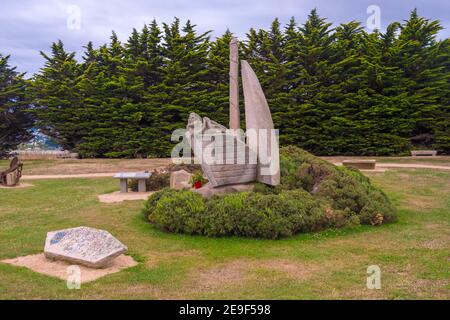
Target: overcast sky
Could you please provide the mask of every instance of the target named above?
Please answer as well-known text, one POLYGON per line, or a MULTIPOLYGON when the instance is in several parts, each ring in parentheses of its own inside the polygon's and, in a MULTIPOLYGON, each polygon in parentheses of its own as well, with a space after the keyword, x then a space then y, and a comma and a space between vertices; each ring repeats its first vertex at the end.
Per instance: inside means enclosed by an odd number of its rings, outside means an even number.
POLYGON ((48 53, 51 43, 59 39, 63 40, 68 50, 78 52, 78 58, 82 55, 82 47, 91 39, 96 46, 107 42, 112 30, 116 31, 120 39, 125 41, 134 27, 139 29, 154 18, 159 22, 171 22, 175 16, 183 20, 189 19, 196 25, 199 31, 213 30, 213 36, 219 36, 228 28, 242 39, 250 27, 259 28, 267 28, 276 16, 285 25, 293 15, 299 23, 303 23, 309 11, 314 8, 318 9, 320 15, 327 18, 335 24, 356 20, 366 23, 369 16, 366 9, 371 5, 377 5, 380 9, 382 30, 391 22, 407 19, 410 11, 415 7, 419 9, 419 14, 428 18, 440 20, 445 29, 439 35, 440 39, 450 37, 450 0, 290 0, 184 0, 37 0, 0 0, 0 53, 11 56, 10 64, 18 66, 19 71, 28 73, 28 77, 42 67, 43 61, 39 54, 40 49, 48 53))

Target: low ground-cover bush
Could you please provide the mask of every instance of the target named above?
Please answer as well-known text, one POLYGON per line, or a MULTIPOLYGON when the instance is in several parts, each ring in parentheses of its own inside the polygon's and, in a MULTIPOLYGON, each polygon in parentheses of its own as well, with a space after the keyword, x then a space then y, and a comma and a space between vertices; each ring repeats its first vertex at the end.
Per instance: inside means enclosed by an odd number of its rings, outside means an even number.
POLYGON ((290 146, 281 149, 281 157, 280 155, 282 181, 280 189, 291 189, 300 188, 306 190, 316 197, 322 199, 328 203, 333 210, 341 210, 345 212, 347 216, 352 215, 356 215, 362 224, 369 224, 376 225, 386 222, 394 221, 396 217, 394 208, 385 194, 379 189, 372 185, 369 179, 358 170, 344 167, 337 167, 326 161, 316 157, 305 151, 295 147, 290 146))
POLYGON ((293 147, 287 147, 281 149, 281 186, 271 187, 257 183, 253 192, 244 192, 204 199, 199 195, 191 191, 180 191, 165 189, 151 196, 145 205, 144 214, 149 221, 159 228, 167 231, 212 236, 241 236, 274 239, 293 235, 297 233, 315 231, 331 227, 339 228, 348 225, 366 224, 377 225, 395 220, 394 209, 384 193, 372 185, 369 180, 358 171, 344 168, 339 168, 300 149, 293 147))

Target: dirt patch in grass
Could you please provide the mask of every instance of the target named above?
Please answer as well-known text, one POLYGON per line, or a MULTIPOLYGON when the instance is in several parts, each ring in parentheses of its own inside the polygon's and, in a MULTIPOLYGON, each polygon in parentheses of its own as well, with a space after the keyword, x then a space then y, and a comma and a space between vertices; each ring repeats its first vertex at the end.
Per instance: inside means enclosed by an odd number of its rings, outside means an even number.
MULTIPOLYGON (((153 285, 147 284, 137 284, 130 283, 126 284, 107 284, 111 287, 106 291, 101 290, 103 289, 97 289, 100 291, 87 293, 82 299, 96 300, 100 300, 105 299, 105 295, 108 295, 108 291, 116 291, 115 299, 122 299, 126 300, 131 299, 169 299, 173 296, 168 296, 167 291, 159 287, 153 285)), ((83 292, 83 286, 82 289, 83 292)))
POLYGON ((419 211, 435 209, 440 207, 440 203, 436 203, 436 199, 432 197, 426 196, 419 196, 417 195, 413 197, 409 197, 403 201, 404 207, 412 210, 419 211))
POLYGON ((415 297, 420 298, 431 296, 437 299, 448 299, 450 294, 448 288, 450 284, 450 279, 424 279, 413 276, 418 273, 417 272, 412 264, 409 264, 403 267, 395 266, 389 266, 384 268, 385 272, 389 272, 393 276, 392 280, 394 283, 389 285, 390 288, 394 288, 398 291, 399 290, 405 292, 409 295, 413 294, 415 297))
POLYGON ((430 249, 450 249, 450 236, 448 235, 444 235, 437 238, 427 241, 423 244, 423 248, 430 249))
POLYGON ((422 243, 420 247, 428 249, 445 249, 450 250, 450 234, 449 229, 447 224, 443 223, 441 224, 429 223, 424 225, 424 229, 432 231, 428 233, 431 239, 430 239, 422 243))
POLYGON ((12 190, 17 189, 22 189, 26 188, 33 187, 33 184, 29 183, 21 183, 17 185, 12 187, 8 187, 6 186, 0 185, 0 189, 8 189, 12 190))
POLYGON ((371 289, 367 289, 363 278, 361 282, 363 284, 356 286, 352 287, 348 287, 344 289, 331 288, 330 293, 329 299, 354 299, 356 298, 362 300, 371 300, 388 299, 388 297, 383 289, 379 290, 371 289))
POLYGON ((162 289, 148 284, 136 284, 134 285, 127 286, 127 287, 123 293, 124 293, 126 297, 127 295, 138 296, 143 295, 148 296, 149 294, 154 296, 160 298, 164 297, 165 295, 162 289))
POLYGON ((427 225, 426 223, 424 227, 428 230, 432 230, 441 229, 442 227, 442 225, 441 224, 429 223, 427 225))
POLYGON ((119 192, 115 192, 113 193, 103 194, 98 196, 99 201, 102 203, 106 203, 110 204, 115 203, 120 203, 126 201, 148 200, 147 199, 155 192, 129 192, 125 193, 119 192))
POLYGON ((201 252, 194 250, 188 250, 188 251, 166 252, 152 252, 154 251, 149 252, 146 256, 147 259, 146 266, 150 268, 154 268, 156 266, 160 263, 168 262, 171 260, 175 260, 188 258, 201 257, 201 252))
MULTIPOLYGON (((65 281, 68 279, 68 268, 73 264, 63 261, 53 261, 46 258, 42 252, 41 254, 33 255, 0 261, 4 263, 20 267, 24 267, 36 272, 49 276, 58 278, 65 281)), ((85 283, 93 281, 110 274, 116 273, 124 269, 138 265, 131 256, 121 255, 113 260, 108 267, 101 269, 95 269, 82 266, 79 266, 80 269, 81 283, 85 283)))
MULTIPOLYGON (((425 297, 432 296, 436 299, 449 299, 449 295, 450 295, 448 287, 450 284, 450 280, 440 280, 420 279, 416 279, 412 281, 412 288, 416 293, 418 297, 425 297)), ((409 289, 411 288, 406 288, 409 289)))
POLYGON ((255 265, 267 270, 279 272, 290 278, 300 280, 304 280, 310 277, 316 272, 320 271, 320 266, 313 264, 308 264, 300 262, 296 262, 284 259, 272 259, 256 263, 255 265))
POLYGON ((195 289, 205 291, 213 291, 231 286, 242 285, 247 281, 248 276, 248 272, 252 265, 252 263, 247 261, 233 261, 218 265, 212 268, 200 270, 193 275, 195 289))
POLYGON ((188 279, 196 279, 191 283, 191 287, 201 291, 216 291, 226 288, 243 286, 247 283, 262 278, 255 273, 258 271, 266 271, 272 273, 276 278, 283 277, 303 281, 310 278, 321 270, 320 265, 308 264, 302 262, 285 259, 278 259, 253 260, 235 260, 217 265, 212 267, 196 270, 189 275, 188 279))

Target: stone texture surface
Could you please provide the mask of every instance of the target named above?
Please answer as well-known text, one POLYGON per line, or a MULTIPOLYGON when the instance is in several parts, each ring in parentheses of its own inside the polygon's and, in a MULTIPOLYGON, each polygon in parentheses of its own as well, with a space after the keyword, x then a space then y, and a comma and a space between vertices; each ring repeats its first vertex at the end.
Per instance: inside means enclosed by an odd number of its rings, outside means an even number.
POLYGON ((18 171, 14 171, 6 175, 6 186, 15 186, 19 184, 20 176, 20 175, 18 171))
POLYGON ((229 100, 230 106, 230 121, 229 125, 230 129, 240 129, 240 120, 239 97, 239 67, 238 44, 238 39, 233 37, 230 43, 230 75, 229 73, 230 81, 230 90, 229 94, 230 96, 229 100))
POLYGON ((146 180, 147 180, 151 177, 152 173, 146 172, 120 172, 113 177, 119 179, 120 179, 120 192, 123 193, 127 193, 128 191, 128 181, 129 179, 138 181, 138 192, 142 192, 143 193, 147 191, 146 188, 146 180))
MULTIPOLYGON (((64 261, 54 261, 47 259, 43 253, 39 254, 33 255, 0 261, 3 263, 19 267, 25 267, 35 272, 60 279, 67 282, 68 276, 68 267, 72 265, 71 263, 64 261)), ((100 269, 95 269, 79 265, 81 273, 81 283, 85 283, 93 281, 110 274, 116 273, 124 269, 136 266, 138 264, 131 256, 121 255, 113 260, 106 268, 100 269)))
POLYGON ((148 179, 150 178, 152 174, 148 172, 120 172, 115 175, 114 178, 121 179, 148 179))
POLYGON ((172 189, 179 190, 188 189, 191 187, 189 183, 190 178, 191 180, 192 174, 184 170, 179 170, 181 171, 176 171, 171 173, 170 180, 170 188, 172 189))
POLYGON ((192 112, 189 118, 187 127, 189 134, 189 139, 193 151, 196 157, 201 157, 201 164, 203 173, 210 182, 213 187, 219 187, 224 185, 245 183, 256 181, 256 160, 254 166, 248 165, 250 151, 248 147, 240 142, 235 135, 227 134, 225 127, 207 118, 203 118, 192 112), (226 150, 226 143, 227 139, 233 139, 236 150, 230 151, 226 150), (226 176, 218 174, 218 171, 227 171, 226 176), (210 132, 203 134, 205 130, 215 129, 214 133, 210 132), (194 135, 201 132, 203 135, 194 139, 194 135), (222 139, 214 139, 218 136, 222 136, 222 139), (209 146, 214 142, 214 147, 209 146), (218 166, 222 169, 217 170, 218 166), (239 152, 242 148, 243 152, 239 152), (214 150, 214 154, 210 153, 214 150), (229 162, 226 160, 234 160, 229 162))
POLYGON ((238 192, 252 191, 254 187, 254 184, 248 183, 250 184, 236 184, 217 187, 214 187, 209 183, 205 185, 200 189, 192 190, 195 192, 201 195, 205 198, 209 198, 214 196, 215 195, 221 195, 233 193, 238 192))
MULTIPOLYGON (((263 183, 274 186, 279 185, 280 181, 279 158, 279 148, 277 139, 270 134, 272 134, 271 129, 274 129, 274 126, 270 110, 260 83, 255 73, 246 60, 241 61, 242 69, 242 77, 245 105, 245 110, 246 126, 247 130, 252 129, 259 132, 262 129, 266 129, 269 134, 267 144, 268 148, 267 153, 268 155, 275 154, 269 158, 269 164, 264 166, 259 161, 258 165, 257 180, 263 183), (270 167, 275 168, 274 172, 268 175, 263 171, 263 167, 270 167)), ((258 159, 262 156, 260 151, 261 141, 257 140, 249 141, 250 150, 258 151, 258 159)))
POLYGON ((46 233, 47 235, 44 252, 45 256, 50 259, 63 260, 70 263, 79 264, 92 268, 102 268, 107 266, 113 259, 128 251, 127 247, 114 237, 107 231, 86 227, 80 227, 78 228, 68 229, 46 233))

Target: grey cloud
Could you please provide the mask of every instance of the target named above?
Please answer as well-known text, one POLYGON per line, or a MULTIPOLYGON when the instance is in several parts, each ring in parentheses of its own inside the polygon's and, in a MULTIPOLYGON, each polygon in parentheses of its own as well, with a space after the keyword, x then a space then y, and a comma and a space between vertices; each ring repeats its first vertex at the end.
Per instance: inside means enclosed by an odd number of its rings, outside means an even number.
POLYGON ((159 22, 171 22, 175 16, 185 21, 190 18, 200 31, 213 30, 213 36, 219 36, 228 28, 242 38, 250 27, 259 28, 267 28, 276 16, 283 24, 287 23, 292 15, 298 22, 302 23, 311 9, 317 8, 321 16, 336 24, 353 20, 365 22, 368 16, 366 10, 369 5, 375 4, 381 8, 382 28, 386 27, 392 21, 406 20, 412 8, 417 7, 421 16, 442 21, 443 26, 447 28, 440 33, 441 38, 450 37, 450 20, 448 16, 450 4, 447 0, 412 0, 408 1, 370 0, 249 0, 245 1, 233 0, 229 1, 209 0, 184 1, 178 0, 144 0, 126 1, 112 0, 108 1, 76 0, 30 0, 14 1, 0 0, 0 54, 11 54, 11 63, 18 66, 18 70, 25 71, 30 75, 41 68, 44 61, 38 54, 40 50, 48 51, 51 43, 59 39, 63 40, 68 50, 77 51, 80 58, 84 45, 91 39, 97 46, 107 42, 112 30, 116 31, 122 41, 125 41, 133 28, 140 28, 154 18, 159 22), (68 5, 77 5, 81 10, 81 30, 68 30, 67 25, 67 9, 68 5))

